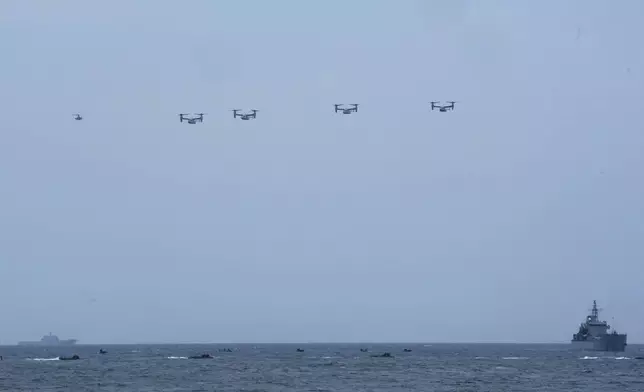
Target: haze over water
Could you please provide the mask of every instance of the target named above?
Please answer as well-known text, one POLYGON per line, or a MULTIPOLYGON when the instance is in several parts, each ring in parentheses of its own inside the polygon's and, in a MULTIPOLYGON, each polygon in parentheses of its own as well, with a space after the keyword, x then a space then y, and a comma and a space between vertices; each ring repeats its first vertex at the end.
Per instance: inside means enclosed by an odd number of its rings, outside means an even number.
POLYGON ((567 342, 596 298, 610 324, 629 334, 629 344, 644 341, 642 272, 644 137, 641 133, 643 96, 642 2, 636 1, 372 1, 109 1, 0 1, 0 92, 0 279, 1 345, 36 339, 49 332, 84 343, 215 342, 567 342), (207 112, 203 125, 180 124, 177 113, 207 112), (453 113, 430 112, 429 101, 458 100, 453 113), (256 121, 233 120, 229 109, 260 109, 256 121), (333 113, 333 103, 361 103, 360 112, 347 116, 333 113), (83 113, 84 121, 73 121, 72 113, 83 113))

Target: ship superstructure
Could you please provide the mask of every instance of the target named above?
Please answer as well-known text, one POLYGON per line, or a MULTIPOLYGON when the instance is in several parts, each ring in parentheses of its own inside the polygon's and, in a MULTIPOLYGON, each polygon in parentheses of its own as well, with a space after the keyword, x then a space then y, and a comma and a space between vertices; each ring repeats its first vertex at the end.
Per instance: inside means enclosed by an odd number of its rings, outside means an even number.
POLYGON ((605 321, 599 318, 599 310, 595 301, 593 301, 593 306, 591 310, 591 314, 587 316, 585 322, 581 323, 577 333, 573 334, 571 342, 574 346, 584 349, 600 351, 624 351, 626 344, 626 334, 620 334, 614 330, 610 331, 610 325, 605 321))

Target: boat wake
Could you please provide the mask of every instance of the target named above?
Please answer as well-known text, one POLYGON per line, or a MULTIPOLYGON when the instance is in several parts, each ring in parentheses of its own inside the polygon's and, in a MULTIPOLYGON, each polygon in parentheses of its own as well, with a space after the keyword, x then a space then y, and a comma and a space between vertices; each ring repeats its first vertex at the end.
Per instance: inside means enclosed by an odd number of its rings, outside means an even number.
POLYGON ((56 358, 27 358, 27 360, 38 361, 57 361, 61 359, 58 357, 54 357, 56 358))
POLYGON ((530 358, 526 357, 504 357, 501 359, 506 360, 526 360, 530 358))

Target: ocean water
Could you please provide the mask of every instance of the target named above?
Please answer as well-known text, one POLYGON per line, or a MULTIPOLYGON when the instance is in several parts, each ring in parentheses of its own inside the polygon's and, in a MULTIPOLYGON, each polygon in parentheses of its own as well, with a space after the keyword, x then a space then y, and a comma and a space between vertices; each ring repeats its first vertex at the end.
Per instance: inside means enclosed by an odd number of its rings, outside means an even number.
POLYGON ((0 347, 0 391, 246 391, 250 392, 305 391, 394 391, 497 392, 501 391, 594 392, 644 392, 644 358, 644 346, 630 345, 625 353, 600 353, 575 350, 566 345, 468 344, 309 344, 297 345, 277 344, 233 345, 124 345, 102 346, 109 354, 98 355, 99 346, 83 346, 52 348, 0 347), (75 354, 82 358, 77 361, 57 361, 59 355, 69 356, 75 354), (189 356, 210 353, 215 359, 188 359, 189 356), (370 355, 390 352, 394 358, 375 358, 370 355), (218 352, 228 347, 234 352, 218 352), (370 352, 361 352, 359 348, 367 348, 370 352), (413 351, 404 352, 405 347, 413 351))

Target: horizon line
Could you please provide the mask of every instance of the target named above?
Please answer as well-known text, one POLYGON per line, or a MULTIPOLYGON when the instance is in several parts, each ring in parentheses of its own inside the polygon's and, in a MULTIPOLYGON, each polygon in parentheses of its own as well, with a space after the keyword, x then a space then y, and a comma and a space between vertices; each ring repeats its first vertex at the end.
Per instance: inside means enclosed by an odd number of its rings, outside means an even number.
MULTIPOLYGON (((39 346, 42 347, 66 347, 89 346, 97 346, 102 345, 106 346, 129 345, 326 345, 337 345, 341 344, 354 345, 397 345, 410 344, 417 345, 421 344, 428 345, 452 345, 456 344, 463 345, 490 345, 494 344, 503 345, 569 345, 570 341, 540 342, 497 341, 469 341, 441 342, 403 341, 379 341, 371 342, 367 341, 363 342, 353 341, 329 341, 291 342, 197 342, 147 342, 125 343, 78 343, 71 345, 39 346)), ((19 346, 17 341, 15 344, 0 344, 0 346, 19 346)), ((644 343, 634 342, 628 345, 639 345, 644 343)))

